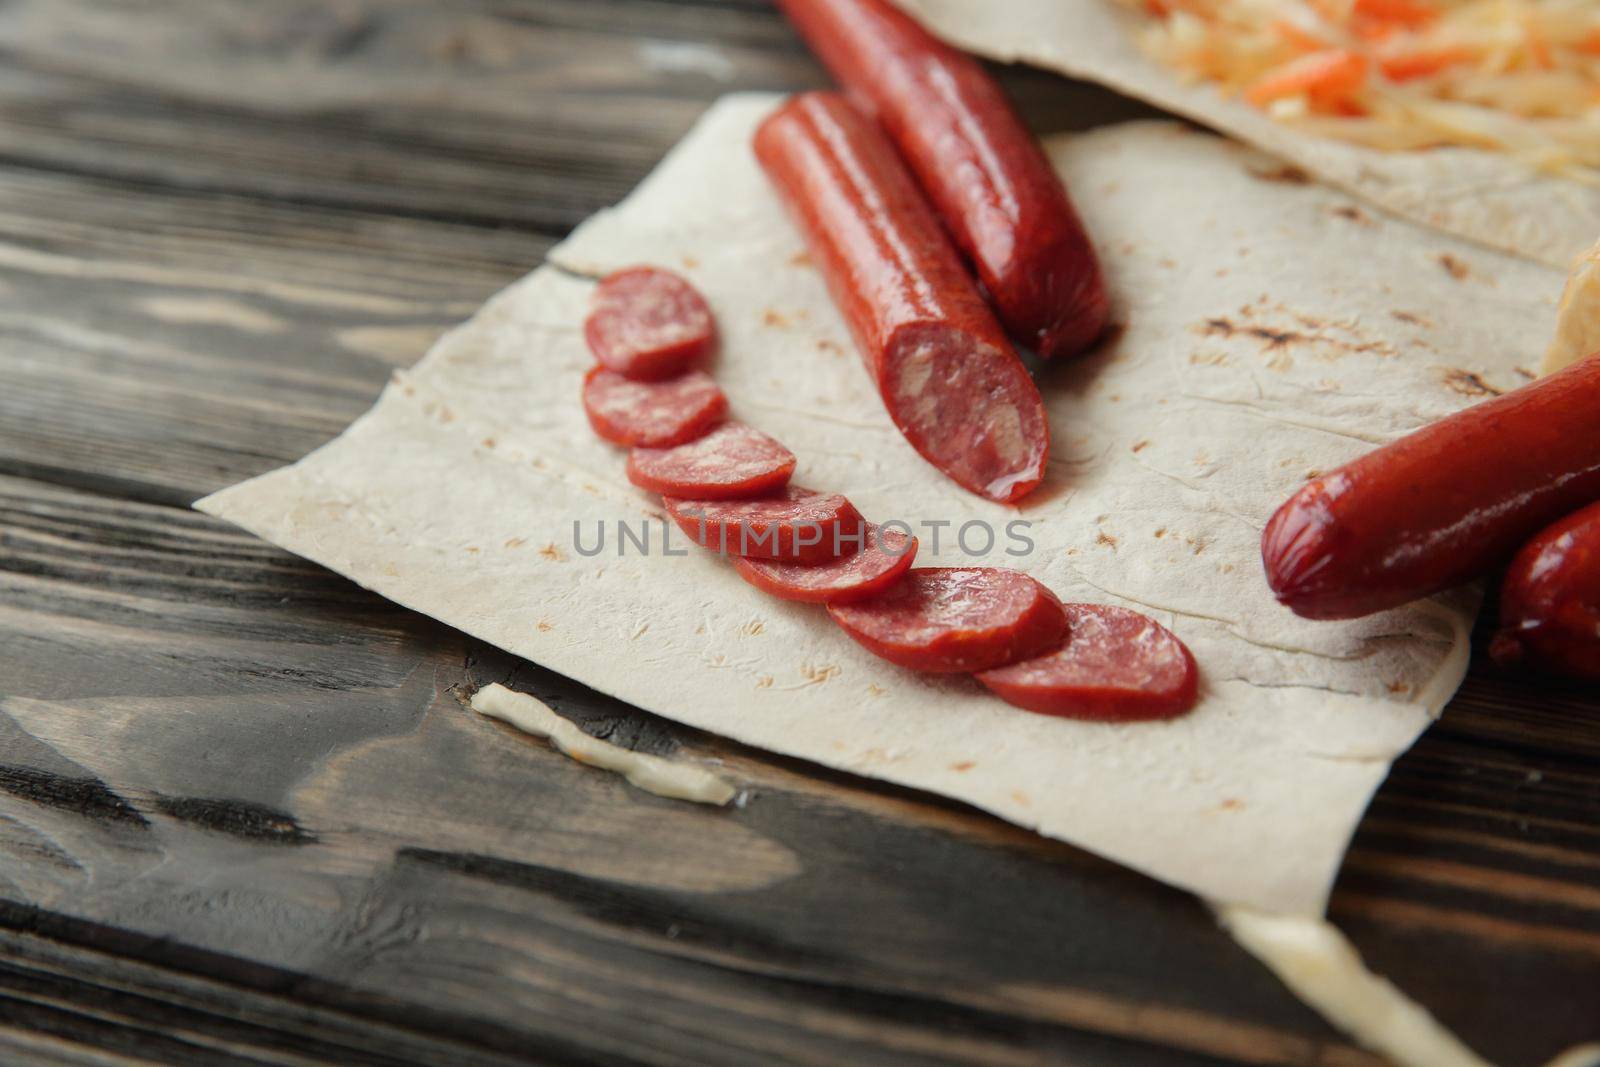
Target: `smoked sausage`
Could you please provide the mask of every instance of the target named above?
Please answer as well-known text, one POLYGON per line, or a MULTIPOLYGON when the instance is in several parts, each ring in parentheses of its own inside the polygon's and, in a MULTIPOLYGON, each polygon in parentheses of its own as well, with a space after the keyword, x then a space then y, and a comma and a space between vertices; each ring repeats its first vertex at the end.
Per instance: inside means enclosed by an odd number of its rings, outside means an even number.
POLYGON ((585 375, 581 396, 587 418, 596 434, 609 441, 626 446, 668 447, 689 442, 709 432, 723 418, 727 407, 725 396, 710 375, 696 369, 674 378, 658 381, 635 381, 597 365, 585 375))
POLYGON ((921 455, 963 487, 1000 502, 1015 502, 1042 481, 1049 444, 1048 424, 1040 394, 918 190, 882 133, 840 94, 806 93, 793 98, 765 121, 755 135, 755 151, 810 244, 896 426, 921 455))
POLYGON ((716 341, 715 321, 705 300, 689 282, 672 272, 659 267, 641 266, 614 272, 600 282, 592 297, 592 309, 584 325, 585 341, 598 362, 608 369, 635 380, 655 380, 675 376, 706 356, 716 341))
POLYGON ((1502 563, 1534 532, 1600 497, 1600 357, 1593 356, 1562 371, 1452 415, 1308 483, 1278 510, 1264 529, 1262 554, 1268 582, 1279 601, 1304 617, 1319 619, 1353 618, 1388 609, 1472 580, 1502 563))
POLYGON ((1192 654, 1174 634, 1143 614, 1112 605, 1064 604, 1070 630, 1064 645, 1042 656, 978 673, 977 680, 1012 705, 1039 713, 1085 719, 1126 721, 1170 718, 1188 711, 1196 700, 1198 673, 1192 654))
POLYGON ((780 0, 781 7, 811 48, 866 113, 880 120, 988 291, 1012 337, 1047 358, 1081 351, 1104 330, 1108 309, 1106 291, 1094 250, 1059 178, 1036 139, 1019 119, 1000 87, 977 60, 938 40, 886 0, 780 0))
POLYGON ((830 615, 847 634, 874 654, 900 666, 924 672, 980 671, 1037 656, 1059 645, 1068 634, 1068 623, 1060 601, 1044 586, 1021 572, 999 568, 913 568, 883 595, 854 603, 829 605, 830 615))
POLYGON ((1504 580, 1500 602, 1501 629, 1490 645, 1491 656, 1504 666, 1523 665, 1554 670, 1579 679, 1600 680, 1600 503, 1578 511, 1540 532, 1515 556, 1504 580))
POLYGON ((699 545, 726 554, 808 564, 830 561, 858 547, 867 524, 847 498, 839 494, 823 494, 791 484, 778 493, 763 497, 735 500, 698 500, 665 496, 662 503, 676 524, 699 545))
POLYGON ((774 439, 743 423, 727 422, 692 442, 671 448, 633 448, 626 464, 626 475, 634 485, 668 496, 723 500, 756 497, 779 491, 786 485, 796 465, 796 456, 774 439))
POLYGON ((873 597, 895 585, 911 567, 918 545, 917 538, 867 523, 862 535, 863 544, 855 551, 822 564, 808 565, 744 557, 735 558, 734 565, 741 577, 757 588, 781 599, 814 603, 844 603, 873 597))

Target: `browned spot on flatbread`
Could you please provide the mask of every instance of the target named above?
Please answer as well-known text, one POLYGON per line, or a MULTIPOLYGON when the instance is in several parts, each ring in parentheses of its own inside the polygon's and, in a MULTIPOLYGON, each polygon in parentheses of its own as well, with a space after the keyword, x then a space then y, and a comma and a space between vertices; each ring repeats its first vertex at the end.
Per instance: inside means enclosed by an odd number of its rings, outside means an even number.
POLYGON ((773 676, 763 675, 757 681, 756 688, 761 689, 766 689, 771 688, 774 684, 775 680, 773 676))
POLYGON ((796 267, 809 267, 813 266, 813 260, 808 250, 802 250, 790 256, 788 260, 789 264, 796 267))
POLYGON ((539 555, 546 559, 559 562, 564 561, 565 557, 557 545, 553 543, 548 543, 539 550, 539 555))
POLYGON ((1311 182, 1312 178, 1304 169, 1288 164, 1270 168, 1252 168, 1248 170, 1250 176, 1262 181, 1286 184, 1303 185, 1311 182))
POLYGON ((1149 446, 1150 442, 1149 440, 1141 440, 1131 445, 1131 450, 1133 453, 1137 453, 1149 446))
POLYGON ((1309 335, 1290 330, 1274 329, 1258 325, 1238 324, 1225 317, 1213 317, 1205 321, 1203 331, 1207 336, 1231 338, 1241 336, 1251 337, 1262 341, 1269 350, 1285 347, 1292 343, 1308 341, 1312 339, 1309 335))
POLYGON ((833 355, 844 355, 844 350, 840 345, 832 341, 826 339, 817 341, 817 348, 819 351, 826 352, 833 355))
POLYGON ((1119 541, 1116 537, 1107 533, 1102 530, 1097 533, 1096 543, 1109 546, 1115 552, 1119 541))
POLYGON ((495 448, 497 444, 496 440, 492 437, 484 438, 481 443, 483 448, 491 450, 495 448))
POLYGON ((964 772, 976 767, 975 761, 965 760, 950 765, 950 770, 958 772, 964 772))
POLYGON ((762 321, 764 325, 776 328, 789 328, 793 323, 788 316, 772 308, 768 308, 763 312, 762 321))
POLYGON ((1471 274, 1471 270, 1467 263, 1450 253, 1441 253, 1436 256, 1436 260, 1445 271, 1458 281, 1465 281, 1471 274))
POLYGON ((1513 368, 1515 373, 1527 380, 1533 380, 1538 377, 1537 372, 1531 369, 1520 366, 1513 368))
POLYGON ((1393 310, 1389 313, 1396 320, 1413 325, 1430 328, 1434 326, 1433 321, 1427 316, 1419 313, 1401 310, 1393 310))
POLYGON ((1013 790, 1010 794, 1011 798, 1018 804, 1022 806, 1031 806, 1031 800, 1026 793, 1019 790, 1013 790))
POLYGON ((692 256, 684 255, 681 261, 684 268, 688 270, 693 270, 698 268, 700 264, 697 258, 692 256))
POLYGON ((517 537, 513 537, 504 542, 504 547, 508 549, 513 549, 519 547, 525 543, 526 539, 517 537))
POLYGON ((1224 799, 1218 806, 1220 811, 1236 811, 1244 809, 1246 805, 1243 801, 1237 798, 1230 797, 1224 799))
POLYGON ((748 636, 757 636, 765 632, 765 627, 764 622, 760 620, 752 620, 742 628, 742 632, 748 636))
MULTIPOLYGON (((1191 331, 1207 337, 1257 342, 1271 369, 1285 371, 1293 365, 1287 354, 1292 349, 1326 362, 1334 362, 1350 354, 1371 355, 1389 359, 1399 353, 1394 344, 1366 336, 1356 320, 1324 320, 1279 304, 1267 304, 1264 298, 1229 315, 1212 315, 1191 326, 1191 331)), ((1197 354, 1191 356, 1191 362, 1199 362, 1197 354)))
POLYGON ((552 623, 547 620, 539 620, 536 625, 537 630, 541 632, 548 632, 554 629, 553 623, 552 623))
POLYGON ((1489 384, 1477 373, 1458 368, 1445 368, 1442 377, 1443 385, 1464 396, 1475 397, 1500 396, 1504 391, 1489 384))
POLYGON ((1373 219, 1358 207, 1354 205, 1339 205, 1329 209, 1331 215, 1365 226, 1371 226, 1376 225, 1373 219))
POLYGON ((869 683, 867 687, 867 691, 871 696, 876 697, 884 695, 888 690, 874 683, 869 683))
POLYGON ((1398 680, 1388 683, 1387 688, 1390 693, 1398 694, 1402 694, 1409 691, 1412 687, 1407 683, 1398 680))

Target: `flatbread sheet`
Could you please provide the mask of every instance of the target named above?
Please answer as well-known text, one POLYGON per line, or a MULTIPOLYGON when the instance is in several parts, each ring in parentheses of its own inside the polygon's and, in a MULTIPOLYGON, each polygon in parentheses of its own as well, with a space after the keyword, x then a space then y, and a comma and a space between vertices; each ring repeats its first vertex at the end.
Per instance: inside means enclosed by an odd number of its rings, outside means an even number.
POLYGON ((1416 152, 1385 152, 1296 131, 1243 102, 1225 97, 1210 85, 1188 82, 1141 50, 1134 36, 1141 16, 1109 0, 893 0, 938 35, 967 50, 1002 61, 1021 61, 1101 84, 1243 140, 1330 183, 1411 220, 1564 269, 1600 235, 1600 185, 1544 173, 1505 154, 1461 148, 1416 152))
POLYGON ((387 387, 376 406, 333 442, 295 464, 210 496, 197 505, 412 608, 657 714, 779 753, 955 798, 1214 899, 1285 912, 1320 913, 1351 831, 1391 762, 1435 717, 1462 678, 1477 595, 1470 590, 1354 623, 1310 623, 1277 606, 1262 580, 1257 539, 1266 517, 1304 479, 1495 391, 1517 387, 1538 361, 1562 281, 1561 273, 1377 215, 1325 187, 1263 180, 1270 158, 1180 123, 1134 123, 1048 143, 1100 244, 1121 329, 1097 352, 1042 378, 1055 440, 1046 484, 1017 511, 968 495, 924 463, 893 429, 810 260, 747 148, 753 129, 778 98, 746 94, 723 98, 627 201, 590 219, 538 269, 500 294, 387 387), (799 484, 846 492, 869 518, 906 520, 922 538, 922 563, 1016 565, 1069 599, 1119 603, 1152 613, 1190 644, 1204 672, 1203 698, 1193 714, 1172 722, 1112 726, 1044 717, 1008 707, 968 678, 915 675, 873 658, 832 625, 821 608, 769 599, 675 531, 664 556, 660 504, 624 480, 624 454, 591 434, 579 403, 580 377, 591 363, 580 329, 595 276, 642 261, 679 269, 707 294, 724 336, 715 371, 737 415, 780 438, 800 456, 799 484), (651 554, 619 553, 614 524, 649 520, 651 554), (1033 551, 1016 557, 1010 522, 1023 520, 1033 551), (928 522, 945 522, 935 551, 928 522))

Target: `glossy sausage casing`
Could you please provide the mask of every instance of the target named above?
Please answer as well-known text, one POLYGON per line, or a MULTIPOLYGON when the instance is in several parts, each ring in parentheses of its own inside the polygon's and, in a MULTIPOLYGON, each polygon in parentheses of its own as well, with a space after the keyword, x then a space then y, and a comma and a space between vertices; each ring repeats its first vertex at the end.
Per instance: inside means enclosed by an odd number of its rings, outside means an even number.
POLYGON ((1039 392, 924 199, 880 130, 838 93, 807 93, 793 98, 764 122, 755 135, 755 152, 806 237, 896 425, 918 452, 964 488, 1002 502, 1016 501, 1042 481, 1049 443, 1048 424, 1039 392))
POLYGON ((885 0, 781 0, 782 8, 815 53, 848 90, 856 104, 883 124, 987 289, 1011 335, 1046 358, 1082 350, 1103 331, 1109 306, 1097 258, 1057 173, 996 82, 975 59, 941 42, 885 0))
POLYGON ((1491 656, 1504 665, 1524 664, 1586 679, 1600 680, 1600 503, 1566 517, 1535 536, 1514 558, 1503 583, 1500 605, 1501 629, 1491 645, 1491 656))
POLYGON ((1504 562, 1532 535, 1553 521, 1600 498, 1600 357, 1591 357, 1566 370, 1443 419, 1307 484, 1277 511, 1263 533, 1262 554, 1268 580, 1279 601, 1306 618, 1353 618, 1390 608, 1472 580, 1504 562))

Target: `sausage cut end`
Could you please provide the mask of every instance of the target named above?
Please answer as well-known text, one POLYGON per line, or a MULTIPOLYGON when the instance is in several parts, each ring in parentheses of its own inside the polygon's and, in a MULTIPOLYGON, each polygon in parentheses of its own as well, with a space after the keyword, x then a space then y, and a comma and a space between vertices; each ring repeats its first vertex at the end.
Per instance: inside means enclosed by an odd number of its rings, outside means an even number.
POLYGON ((879 385, 892 420, 921 455, 965 488, 1002 503, 1016 502, 1043 481, 1049 446, 1048 422, 1039 391, 1016 354, 996 347, 956 327, 923 322, 898 330, 886 351, 879 385))

